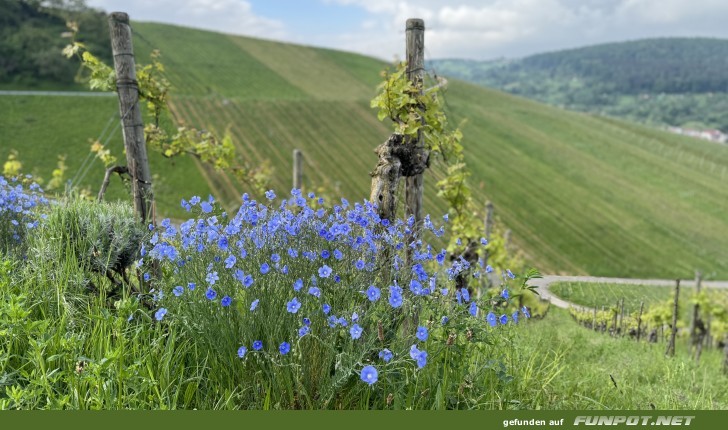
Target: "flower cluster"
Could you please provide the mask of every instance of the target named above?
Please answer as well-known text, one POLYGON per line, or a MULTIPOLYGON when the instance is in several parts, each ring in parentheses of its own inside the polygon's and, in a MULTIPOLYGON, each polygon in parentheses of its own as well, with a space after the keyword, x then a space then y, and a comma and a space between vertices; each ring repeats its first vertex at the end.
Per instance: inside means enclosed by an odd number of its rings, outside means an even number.
MULTIPOLYGON (((273 192, 266 193, 269 204, 260 203, 243 195, 240 209, 232 216, 215 208, 215 198, 182 200, 182 208, 202 214, 177 225, 166 219, 153 231, 150 241, 143 247, 140 268, 152 260, 165 272, 165 278, 156 280, 158 308, 156 320, 174 320, 175 315, 197 335, 207 331, 213 338, 228 332, 235 343, 229 353, 246 361, 254 354, 273 361, 298 359, 318 363, 306 355, 324 352, 307 340, 313 336, 334 348, 345 349, 358 358, 360 378, 371 386, 381 375, 370 357, 378 357, 384 367, 411 359, 415 370, 425 368, 429 358, 454 335, 476 327, 482 340, 495 326, 518 322, 518 315, 529 316, 526 308, 497 316, 494 309, 506 309, 511 296, 505 288, 498 297, 475 300, 466 288, 453 288, 453 279, 466 270, 477 279, 481 272, 493 271, 481 263, 472 264, 460 256, 446 258, 446 250, 437 250, 422 240, 411 241, 415 219, 389 221, 378 216, 375 206, 368 202, 351 204, 344 199, 329 210, 321 208, 323 201, 312 194, 305 197, 295 188, 289 197, 273 207, 276 197, 273 192), (387 337, 386 333, 401 333, 405 319, 415 319, 408 333, 387 337)), ((445 227, 436 227, 427 217, 426 234, 441 237, 445 227)))
POLYGON ((0 175, 0 244, 7 242, 17 244, 21 242, 26 232, 37 227, 41 219, 45 218, 45 214, 38 214, 37 208, 46 206, 50 203, 43 194, 43 191, 38 184, 30 181, 31 177, 27 176, 22 180, 18 178, 8 179, 0 175), (25 184, 30 182, 26 189, 25 184))

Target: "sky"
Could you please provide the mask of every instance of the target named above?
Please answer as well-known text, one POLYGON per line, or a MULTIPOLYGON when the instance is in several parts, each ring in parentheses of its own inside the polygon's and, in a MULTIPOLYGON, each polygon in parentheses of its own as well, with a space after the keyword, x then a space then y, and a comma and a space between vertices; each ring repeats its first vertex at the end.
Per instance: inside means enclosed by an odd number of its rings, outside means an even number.
POLYGON ((728 38, 728 0, 454 0, 448 1, 426 0, 406 1, 390 0, 87 0, 87 5, 108 11, 125 11, 133 21, 153 21, 212 30, 221 32, 356 52, 388 61, 404 58, 405 21, 409 18, 420 18, 425 20, 425 59, 459 58, 481 60, 504 58, 519 58, 532 54, 604 43, 655 37, 707 37, 728 38))

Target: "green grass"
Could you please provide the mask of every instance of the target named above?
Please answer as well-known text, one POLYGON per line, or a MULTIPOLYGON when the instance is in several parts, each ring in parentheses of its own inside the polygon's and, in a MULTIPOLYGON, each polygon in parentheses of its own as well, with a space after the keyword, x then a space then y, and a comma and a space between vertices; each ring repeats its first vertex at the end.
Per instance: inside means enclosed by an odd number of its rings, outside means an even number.
MULTIPOLYGON (((467 118, 464 141, 476 203, 493 200, 499 221, 513 231, 513 241, 542 272, 637 277, 686 277, 698 268, 709 278, 728 278, 728 147, 677 136, 620 121, 569 112, 453 80, 446 92, 447 109, 454 123, 467 118)), ((173 107, 176 117, 190 125, 220 132, 230 129, 239 152, 254 165, 269 159, 275 170, 271 186, 280 194, 291 190, 291 152, 295 147, 304 150, 304 184, 307 189, 325 188, 328 195, 358 200, 369 197, 370 173, 377 161, 372 149, 388 137, 389 127, 377 121, 368 104, 385 63, 359 55, 226 35, 157 24, 134 23, 137 60, 143 62, 151 48, 160 48, 174 86, 173 107)), ((158 193, 161 212, 173 214, 179 197, 205 193, 205 184, 231 206, 247 188, 243 184, 208 171, 194 174, 188 161, 185 170, 151 166, 165 180, 166 190, 158 193)), ((7 139, 7 127, 0 128, 0 139, 27 154, 27 164, 44 163, 32 147, 44 148, 37 143, 51 140, 43 135, 67 134, 81 129, 69 120, 44 129, 26 126, 22 139, 7 139)), ((447 209, 435 195, 434 184, 443 174, 439 167, 427 173, 425 211, 437 216, 447 209)), ((24 112, 49 114, 43 106, 29 105, 24 112)), ((96 131, 106 119, 96 118, 96 131)))
POLYGON ((664 355, 664 344, 638 343, 627 338, 615 338, 580 327, 563 309, 552 309, 544 320, 531 325, 528 330, 519 333, 519 353, 533 357, 534 362, 553 360, 560 369, 558 376, 549 381, 543 381, 540 396, 545 403, 537 405, 547 409, 686 409, 728 409, 728 393, 724 388, 728 381, 728 377, 721 372, 721 353, 714 349, 704 350, 699 366, 689 359, 685 347, 678 346, 675 357, 669 358, 664 355), (611 383, 610 374, 615 378, 617 388, 611 383))
MULTIPOLYGON (((666 285, 662 286, 650 285, 634 285, 603 283, 561 282, 550 286, 549 290, 564 300, 583 306, 589 307, 614 306, 619 300, 624 299, 625 312, 630 313, 639 311, 641 301, 648 307, 655 304, 659 304, 674 298, 674 286, 666 285)), ((694 288, 681 286, 679 303, 686 304, 694 292, 694 288)))

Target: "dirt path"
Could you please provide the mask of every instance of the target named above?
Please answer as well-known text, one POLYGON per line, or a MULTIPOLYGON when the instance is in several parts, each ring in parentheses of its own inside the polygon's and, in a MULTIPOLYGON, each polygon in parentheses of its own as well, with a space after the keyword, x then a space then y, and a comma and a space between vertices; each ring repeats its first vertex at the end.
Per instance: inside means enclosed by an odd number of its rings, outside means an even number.
MULTIPOLYGON (((583 307, 564 300, 556 296, 549 290, 549 286, 553 283, 558 282, 578 282, 601 283, 633 284, 640 285, 671 286, 675 285, 675 280, 642 279, 618 278, 610 278, 586 276, 567 276, 545 275, 542 278, 529 280, 529 285, 537 286, 539 293, 543 299, 548 300, 555 306, 566 309, 570 307, 574 307, 578 309, 587 309, 583 307)), ((728 289, 728 281, 702 281, 701 286, 708 288, 719 288, 728 289)), ((681 286, 695 286, 695 280, 681 280, 681 286)))

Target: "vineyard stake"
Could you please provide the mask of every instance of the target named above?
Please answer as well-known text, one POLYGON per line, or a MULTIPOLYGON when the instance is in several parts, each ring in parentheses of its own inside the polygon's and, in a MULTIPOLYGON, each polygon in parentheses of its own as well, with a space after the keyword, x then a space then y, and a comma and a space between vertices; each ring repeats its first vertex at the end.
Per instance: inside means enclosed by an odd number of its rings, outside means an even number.
POLYGON ((154 223, 152 180, 147 155, 144 134, 144 126, 139 105, 139 91, 135 68, 135 62, 128 14, 121 12, 112 12, 108 18, 116 79, 116 84, 119 100, 119 107, 123 129, 123 138, 126 151, 127 167, 132 180, 132 194, 135 210, 143 223, 151 219, 154 223))
POLYGON ((293 188, 301 190, 302 186, 303 166, 303 156, 302 151, 298 149, 293 149, 293 188))
MULTIPOLYGON (((424 39, 425 25, 422 19, 411 18, 406 21, 406 45, 407 79, 415 84, 422 95, 424 76, 424 39)), ((414 215, 415 223, 413 230, 413 236, 418 237, 422 226, 423 213, 424 174, 421 173, 410 177, 406 177, 405 184, 405 209, 406 219, 414 215)), ((415 145, 414 157, 424 160, 427 156, 421 129, 417 135, 417 141, 409 143, 415 145)))
POLYGON ((675 341, 677 330, 678 306, 679 295, 680 285, 680 281, 678 278, 676 281, 675 293, 673 307, 672 323, 669 341, 667 347, 666 353, 664 353, 668 356, 674 356, 675 352, 675 341))

